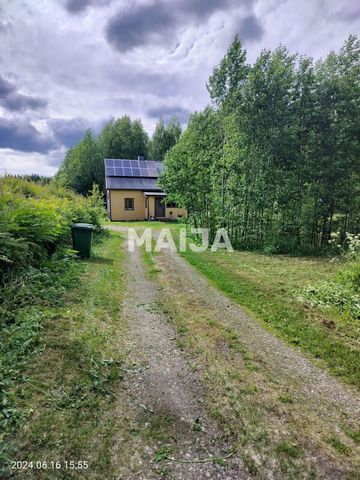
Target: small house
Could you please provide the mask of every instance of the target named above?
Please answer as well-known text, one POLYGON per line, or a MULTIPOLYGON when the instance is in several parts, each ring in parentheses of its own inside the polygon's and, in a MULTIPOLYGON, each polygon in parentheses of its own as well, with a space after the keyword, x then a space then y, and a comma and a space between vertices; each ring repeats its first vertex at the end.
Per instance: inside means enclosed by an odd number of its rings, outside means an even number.
POLYGON ((166 194, 158 184, 158 179, 163 169, 163 162, 145 160, 139 156, 137 160, 117 159, 105 159, 105 181, 107 196, 107 202, 108 214, 111 221, 161 220, 174 220, 187 215, 186 209, 180 208, 175 204, 166 202, 166 194))

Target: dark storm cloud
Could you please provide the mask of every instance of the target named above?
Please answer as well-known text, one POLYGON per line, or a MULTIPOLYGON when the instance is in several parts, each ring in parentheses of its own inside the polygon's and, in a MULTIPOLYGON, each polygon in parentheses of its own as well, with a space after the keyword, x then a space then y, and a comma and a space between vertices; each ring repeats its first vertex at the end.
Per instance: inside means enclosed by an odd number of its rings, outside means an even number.
POLYGON ((54 119, 49 121, 48 124, 54 133, 54 137, 63 145, 67 147, 72 147, 81 140, 85 133, 90 127, 89 123, 85 119, 79 118, 66 120, 60 119, 54 119))
POLYGON ((11 83, 4 79, 0 76, 0 98, 2 98, 15 91, 15 88, 11 83))
POLYGON ((19 112, 27 110, 37 110, 43 108, 47 105, 47 101, 44 99, 38 97, 30 96, 18 93, 16 86, 0 76, 0 105, 6 109, 10 111, 15 111, 19 112))
POLYGON ((42 134, 29 122, 23 120, 18 122, 13 119, 0 118, 0 148, 7 148, 24 152, 30 152, 47 153, 59 145, 51 138, 42 134))
POLYGON ((146 113, 151 118, 158 119, 162 118, 166 124, 172 117, 176 116, 182 125, 187 122, 190 114, 190 111, 180 106, 161 106, 148 109, 146 113))
POLYGON ((108 24, 106 31, 107 38, 110 44, 120 51, 127 51, 151 41, 160 40, 162 35, 166 34, 171 36, 173 28, 176 22, 176 18, 168 7, 162 3, 158 5, 141 6, 132 10, 125 14, 121 13, 111 19, 108 24))
POLYGON ((84 10, 92 3, 91 0, 67 0, 65 4, 65 8, 71 13, 77 13, 84 10))
MULTIPOLYGON (((157 43, 165 40, 171 41, 176 33, 177 29, 183 26, 187 23, 199 19, 203 20, 207 18, 217 11, 226 9, 232 6, 239 6, 239 2, 232 0, 181 0, 172 2, 159 2, 148 5, 140 5, 133 7, 128 11, 119 13, 109 20, 106 30, 106 36, 109 43, 118 50, 125 52, 142 45, 149 43, 157 43)), ((245 6, 251 4, 253 0, 243 0, 241 5, 245 6)))
POLYGON ((72 147, 80 141, 88 129, 92 129, 95 133, 99 133, 100 129, 104 125, 105 121, 101 121, 96 124, 92 123, 87 120, 83 118, 75 118, 71 119, 52 119, 48 121, 48 126, 52 131, 56 140, 62 145, 68 147, 72 147))
POLYGON ((96 7, 100 7, 110 3, 111 0, 66 0, 64 5, 66 10, 70 13, 75 14, 82 12, 88 8, 90 6, 96 7))
POLYGON ((249 15, 241 20, 240 25, 239 31, 239 35, 242 40, 249 40, 249 41, 261 39, 264 33, 263 28, 259 20, 253 15, 249 15))
POLYGON ((193 14, 201 18, 207 17, 211 15, 215 12, 219 10, 224 10, 229 7, 233 6, 240 5, 244 6, 252 4, 252 0, 244 0, 237 2, 234 0, 181 0, 178 4, 178 8, 180 12, 184 12, 189 14, 193 14))

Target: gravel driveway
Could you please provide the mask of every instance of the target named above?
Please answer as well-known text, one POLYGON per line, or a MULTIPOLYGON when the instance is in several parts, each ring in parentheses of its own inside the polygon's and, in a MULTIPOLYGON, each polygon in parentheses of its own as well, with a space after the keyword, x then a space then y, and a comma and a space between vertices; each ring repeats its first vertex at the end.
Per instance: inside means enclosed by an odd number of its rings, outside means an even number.
MULTIPOLYGON (((128 292, 124 309, 129 321, 129 362, 124 391, 119 394, 119 413, 129 416, 130 427, 137 431, 136 435, 119 438, 119 444, 114 447, 114 456, 118 455, 125 441, 131 452, 129 466, 119 464, 120 478, 128 479, 135 478, 145 479, 160 478, 187 479, 228 479, 261 478, 252 475, 242 461, 241 452, 232 453, 233 445, 222 429, 210 415, 204 405, 208 386, 192 368, 193 359, 190 353, 178 346, 177 334, 164 309, 161 299, 164 294, 175 303, 179 294, 190 306, 200 307, 210 313, 213 320, 236 332, 243 347, 256 356, 264 374, 286 389, 298 405, 305 405, 299 414, 299 424, 313 423, 314 432, 322 423, 330 431, 339 433, 344 423, 356 430, 360 423, 360 397, 354 389, 343 384, 309 360, 298 350, 289 346, 266 330, 220 292, 182 258, 178 254, 162 253, 155 259, 161 272, 159 280, 147 276, 141 253, 138 248, 134 253, 127 253, 128 292), (219 461, 208 461, 217 456, 219 461)), ((318 465, 318 474, 311 478, 360 478, 353 475, 353 467, 347 473, 346 459, 338 464, 337 459, 327 452, 318 454, 314 451, 309 462, 318 465)), ((277 478, 269 471, 263 478, 277 478)), ((304 473, 296 478, 310 478, 304 473)), ((113 225, 112 230, 124 230, 113 225)), ((309 438, 309 445, 314 440, 309 438)))

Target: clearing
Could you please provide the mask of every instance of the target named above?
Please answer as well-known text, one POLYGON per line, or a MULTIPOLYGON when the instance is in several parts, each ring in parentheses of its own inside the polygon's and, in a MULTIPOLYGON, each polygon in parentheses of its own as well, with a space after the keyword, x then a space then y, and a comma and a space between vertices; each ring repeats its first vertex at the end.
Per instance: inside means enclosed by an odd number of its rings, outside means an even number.
MULTIPOLYGON (((213 286, 180 256, 166 252, 154 255, 138 251, 126 254, 126 269, 128 273, 128 292, 124 310, 129 326, 128 375, 118 401, 117 413, 127 418, 129 431, 117 440, 113 460, 124 478, 207 478, 356 478, 359 467, 358 429, 360 416, 360 400, 356 391, 344 385, 264 328, 213 286)), ((115 230, 125 231, 122 226, 111 226, 115 230)))
POLYGON ((307 321, 289 293, 303 285, 308 276, 311 281, 335 271, 328 263, 310 260, 308 274, 304 274, 302 260, 236 252, 233 256, 185 253, 186 258, 167 252, 152 255, 139 248, 132 254, 126 250, 124 225, 111 225, 111 235, 95 246, 93 259, 81 261, 79 283, 66 292, 63 303, 43 313, 47 318, 37 356, 30 362, 17 395, 19 409, 26 410, 28 419, 14 440, 12 459, 42 461, 87 461, 90 467, 85 470, 18 469, 12 472, 11 478, 70 480, 78 478, 120 480, 185 479, 356 479, 360 470, 359 424, 360 400, 356 386, 357 370, 349 366, 337 372, 335 366, 357 354, 355 337, 344 328, 343 336, 321 325, 321 312, 310 312, 314 327, 306 337, 300 324, 307 321), (316 356, 311 348, 318 328, 325 331, 326 346, 316 356), (333 349, 334 365, 327 354, 334 339, 341 346, 333 349), (296 325, 293 333, 287 323, 278 321, 279 313, 296 325), (300 340, 294 343, 292 334, 300 340))

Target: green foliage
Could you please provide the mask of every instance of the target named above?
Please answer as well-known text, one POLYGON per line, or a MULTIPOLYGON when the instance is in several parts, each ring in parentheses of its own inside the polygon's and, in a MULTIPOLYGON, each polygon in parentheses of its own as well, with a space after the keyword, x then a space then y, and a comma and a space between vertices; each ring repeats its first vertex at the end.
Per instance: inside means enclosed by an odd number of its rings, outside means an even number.
POLYGON ((103 153, 99 143, 89 129, 82 140, 74 147, 68 151, 62 164, 55 178, 58 185, 70 188, 79 193, 86 195, 89 191, 94 183, 98 184, 103 190, 104 186, 104 176, 103 153))
POLYGON ((242 89, 248 75, 250 68, 250 66, 246 64, 246 50, 243 49, 240 41, 237 35, 236 35, 225 56, 217 67, 215 67, 212 74, 209 79, 207 86, 211 99, 218 107, 225 107, 232 110, 241 95, 242 89))
POLYGON ((356 346, 359 334, 358 321, 348 317, 343 320, 335 314, 330 316, 335 320, 327 326, 328 312, 323 316, 321 310, 305 308, 295 297, 294 292, 298 291, 310 281, 316 285, 318 279, 325 278, 330 279, 333 271, 341 271, 341 266, 324 260, 281 256, 268 256, 253 252, 215 253, 208 251, 196 253, 189 249, 182 254, 189 262, 230 298, 243 307, 247 308, 267 327, 289 343, 297 346, 324 362, 332 372, 360 388, 359 350, 356 346))
POLYGON ((100 134, 98 140, 102 158, 119 158, 132 159, 137 158, 138 155, 143 155, 146 157, 148 153, 148 144, 149 140, 140 120, 133 121, 126 115, 116 120, 113 120, 107 123, 100 134))
POLYGON ((354 319, 360 319, 360 297, 358 292, 348 283, 342 283, 343 275, 339 275, 334 281, 324 282, 318 284, 314 286, 309 286, 303 289, 299 297, 300 300, 307 304, 325 309, 334 309, 339 313, 343 315, 347 315, 354 319))
POLYGON ((155 452, 154 457, 154 461, 158 463, 169 458, 173 451, 173 447, 170 445, 166 445, 161 447, 155 452))
POLYGON ((276 446, 276 450, 278 453, 286 455, 293 458, 298 458, 300 454, 299 447, 295 444, 290 444, 286 442, 281 442, 276 446))
POLYGON ((167 152, 178 142, 182 131, 181 126, 178 120, 174 116, 166 127, 162 119, 160 119, 156 126, 154 134, 150 143, 150 158, 159 161, 163 161, 167 152))
POLYGON ((214 107, 192 116, 187 129, 165 158, 166 168, 160 182, 170 198, 190 211, 189 223, 210 228, 211 236, 218 227, 227 228, 232 244, 239 248, 262 249, 269 253, 317 253, 334 248, 331 242, 334 232, 339 232, 339 243, 343 248, 346 244, 345 232, 357 233, 360 228, 360 171, 359 167, 360 95, 360 41, 351 35, 339 53, 331 52, 324 61, 314 64, 313 59, 290 54, 285 47, 262 51, 252 66, 246 64, 246 55, 237 36, 209 79, 208 88, 214 107))
POLYGON ((62 260, 48 261, 39 268, 30 267, 13 283, 8 284, 6 288, 0 289, 0 329, 2 341, 0 347, 0 442, 0 464, 3 464, 8 453, 9 445, 6 441, 10 432, 23 422, 27 413, 16 406, 16 389, 21 388, 28 383, 28 379, 23 373, 30 360, 36 356, 42 349, 41 338, 45 322, 49 320, 53 314, 49 308, 59 304, 66 289, 75 284, 80 266, 74 262, 62 260))
POLYGON ((2 341, 0 347, 0 427, 1 431, 0 444, 5 446, 0 449, 0 464, 4 458, 6 447, 5 436, 23 420, 24 414, 14 405, 15 391, 18 386, 27 382, 23 372, 30 359, 42 349, 40 339, 44 324, 53 314, 54 309, 60 302, 66 290, 75 284, 80 265, 72 260, 73 253, 68 249, 71 224, 77 221, 92 222, 99 231, 104 213, 103 200, 98 188, 94 186, 90 196, 85 198, 50 183, 42 182, 35 183, 27 179, 6 176, 0 180, 0 329, 2 341))
MULTIPOLYGON (((82 140, 67 152, 64 160, 55 177, 55 183, 61 187, 71 188, 78 193, 88 196, 94 184, 98 185, 100 191, 105 191, 104 158, 136 159, 139 155, 156 160, 162 161, 166 153, 179 140, 181 133, 181 127, 175 116, 166 127, 161 119, 157 125, 151 143, 140 120, 132 120, 126 115, 118 119, 109 121, 96 138, 89 129, 82 140)), ((40 177, 36 181, 44 183, 40 177)))
POLYGON ((25 175, 21 175, 15 174, 17 175, 11 175, 13 178, 25 180, 42 185, 48 185, 51 181, 51 177, 48 177, 36 174, 25 175))
POLYGON ((43 259, 54 253, 56 249, 69 243, 71 235, 71 224, 75 222, 85 222, 94 224, 98 232, 101 230, 101 222, 105 214, 102 195, 95 185, 87 198, 79 196, 72 192, 53 184, 45 185, 36 184, 29 181, 10 177, 6 177, 0 180, 0 284, 9 281, 26 267, 31 265, 36 266, 41 263, 43 259))
POLYGON ((351 451, 350 448, 335 437, 332 437, 329 441, 330 445, 336 450, 340 453, 345 455, 349 455, 351 451))
POLYGON ((218 113, 214 112, 210 107, 203 112, 193 114, 190 119, 188 128, 181 137, 179 142, 172 148, 165 158, 166 168, 159 181, 168 194, 168 199, 188 208, 191 214, 191 219, 195 226, 207 226, 214 227, 214 217, 213 212, 216 207, 210 186, 221 173, 217 169, 217 163, 221 154, 223 138, 221 125, 218 113))
POLYGON ((60 454, 64 458, 86 451, 86 456, 94 458, 94 468, 109 471, 108 459, 104 453, 108 447, 107 440, 111 435, 111 422, 102 422, 101 417, 113 396, 114 386, 122 374, 119 344, 119 317, 123 293, 122 272, 119 267, 122 256, 120 247, 121 237, 113 236, 94 244, 94 258, 78 262, 71 251, 58 251, 49 259, 44 260, 40 266, 26 268, 15 280, 0 291, 0 331, 2 340, 0 346, 0 478, 7 478, 10 473, 10 459, 19 458, 20 453, 25 458, 49 459, 60 454), (101 447, 93 437, 102 439, 101 447))
POLYGON ((149 140, 140 120, 131 121, 128 116, 124 116, 116 120, 112 120, 106 124, 97 139, 92 133, 91 130, 87 131, 83 139, 75 146, 68 151, 62 164, 55 178, 56 183, 61 186, 70 188, 84 195, 88 195, 94 184, 98 185, 100 190, 104 191, 105 187, 104 166, 104 158, 136 158, 140 154, 147 155, 149 140))
POLYGON ((345 261, 343 269, 336 275, 332 281, 325 281, 305 288, 300 292, 299 299, 303 302, 312 306, 316 306, 326 310, 334 310, 346 319, 356 320, 360 320, 360 239, 358 235, 354 235, 347 233, 346 236, 348 247, 343 253, 345 261))

